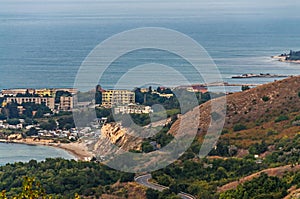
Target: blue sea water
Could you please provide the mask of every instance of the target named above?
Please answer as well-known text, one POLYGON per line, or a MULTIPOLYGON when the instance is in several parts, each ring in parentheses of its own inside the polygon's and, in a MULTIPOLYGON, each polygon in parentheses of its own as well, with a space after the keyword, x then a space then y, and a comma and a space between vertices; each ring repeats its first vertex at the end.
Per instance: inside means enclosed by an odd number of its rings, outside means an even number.
POLYGON ((37 160, 38 161, 42 161, 46 159, 47 158, 55 158, 59 157, 67 159, 74 159, 74 156, 71 155, 67 152, 63 150, 51 147, 45 146, 26 145, 22 144, 2 143, 0 143, 0 166, 8 163, 23 162, 27 162, 33 159, 37 160))
MULTIPOLYGON (((176 30, 189 36, 201 44, 208 52, 220 70, 224 81, 234 83, 266 83, 274 79, 231 79, 231 76, 246 73, 266 73, 290 75, 300 74, 300 65, 278 62, 269 57, 291 50, 300 50, 300 28, 297 18, 269 18, 265 19, 259 17, 242 19, 234 18, 230 20, 204 20, 198 17, 184 18, 147 18, 141 19, 137 16, 129 17, 113 17, 93 15, 89 16, 39 15, 18 15, 6 14, 0 16, 0 89, 22 87, 73 87, 75 77, 81 64, 92 49, 102 41, 117 33, 134 28, 151 26, 168 28, 176 30)), ((100 82, 104 88, 112 88, 120 76, 126 71, 125 66, 132 64, 138 60, 150 61, 149 54, 141 52, 137 55, 125 57, 121 62, 116 62, 112 68, 108 70, 100 82)), ((198 83, 202 80, 193 75, 193 71, 186 71, 192 83, 198 83)), ((168 60, 176 65, 176 58, 168 60)), ((157 73, 163 78, 172 78, 161 74, 157 73)), ((185 67, 178 62, 178 67, 185 67)))

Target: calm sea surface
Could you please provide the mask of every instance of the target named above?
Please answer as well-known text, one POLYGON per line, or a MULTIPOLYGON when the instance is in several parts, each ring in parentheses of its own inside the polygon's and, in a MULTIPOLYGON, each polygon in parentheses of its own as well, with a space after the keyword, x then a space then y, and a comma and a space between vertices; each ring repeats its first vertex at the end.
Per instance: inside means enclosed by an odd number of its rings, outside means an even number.
MULTIPOLYGON (((225 81, 233 83, 266 83, 274 79, 231 79, 231 75, 239 75, 245 73, 266 73, 292 75, 300 74, 300 65, 284 63, 272 60, 270 56, 293 50, 300 50, 300 28, 298 19, 271 18, 265 19, 259 17, 247 19, 220 20, 206 21, 200 18, 173 19, 163 18, 165 19, 151 18, 140 19, 136 17, 125 17, 85 16, 19 15, 0 15, 0 88, 33 87, 72 87, 79 67, 91 50, 102 41, 117 33, 134 28, 150 26, 170 28, 186 34, 201 44, 208 52, 217 65, 225 81)), ((154 59, 159 62, 177 67, 178 71, 182 70, 192 83, 198 83, 202 81, 199 77, 176 57, 162 54, 161 56, 142 52, 133 53, 117 60, 99 81, 104 88, 112 88, 116 82, 129 68, 139 64, 146 63, 154 59)), ((172 77, 158 72, 157 77, 168 78, 172 81, 172 77)), ((151 76, 144 79, 151 81, 151 76)))
POLYGON ((7 164, 5 163, 23 162, 27 162, 32 159, 39 161, 45 160, 45 158, 52 158, 61 157, 67 159, 74 159, 74 156, 71 155, 67 152, 63 150, 51 147, 43 146, 36 146, 19 144, 5 143, 0 143, 0 166, 7 164))

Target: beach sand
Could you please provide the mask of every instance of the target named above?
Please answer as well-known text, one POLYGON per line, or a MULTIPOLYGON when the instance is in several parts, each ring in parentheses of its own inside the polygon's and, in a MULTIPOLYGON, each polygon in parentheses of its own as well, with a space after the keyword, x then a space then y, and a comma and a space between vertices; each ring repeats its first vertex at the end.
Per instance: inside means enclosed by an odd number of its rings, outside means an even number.
POLYGON ((91 159, 94 155, 90 151, 89 152, 87 147, 84 143, 74 142, 72 143, 65 144, 65 143, 54 146, 67 151, 73 155, 79 160, 86 161, 90 161, 91 159))
POLYGON ((54 147, 65 150, 66 151, 72 155, 75 156, 76 160, 87 161, 88 161, 93 157, 93 153, 90 152, 87 147, 84 143, 77 142, 69 143, 54 143, 53 140, 49 139, 50 140, 42 139, 39 140, 31 138, 26 138, 24 139, 20 139, 6 140, 4 139, 0 140, 0 142, 7 143, 7 142, 12 143, 22 144, 33 145, 40 145, 54 147))

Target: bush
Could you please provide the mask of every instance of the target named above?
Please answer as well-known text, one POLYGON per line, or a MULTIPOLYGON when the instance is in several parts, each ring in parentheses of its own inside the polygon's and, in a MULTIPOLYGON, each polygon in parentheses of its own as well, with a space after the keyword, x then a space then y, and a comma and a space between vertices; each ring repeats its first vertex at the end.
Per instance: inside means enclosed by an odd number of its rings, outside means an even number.
POLYGON ((151 189, 147 189, 146 194, 146 198, 149 199, 157 199, 159 196, 159 191, 158 191, 151 189))
POLYGON ((277 135, 279 133, 277 131, 271 130, 267 132, 267 136, 277 135))
POLYGON ((248 129, 247 128, 245 125, 241 124, 236 124, 233 128, 233 129, 235 132, 240 131, 248 129))
POLYGON ((283 121, 285 121, 289 119, 289 117, 284 115, 282 115, 277 118, 275 120, 276 123, 283 121))
POLYGON ((271 99, 267 96, 263 96, 262 99, 265 103, 266 102, 270 100, 271 99))
POLYGON ((33 127, 29 129, 26 133, 27 136, 34 136, 38 135, 38 130, 37 132, 36 128, 33 127))
POLYGON ((241 89, 243 91, 249 90, 251 88, 249 86, 245 85, 243 85, 241 89))
POLYGON ((9 125, 15 125, 20 124, 20 123, 19 119, 8 119, 7 122, 9 125))
POLYGON ((249 153, 253 155, 257 154, 261 154, 267 151, 268 149, 268 145, 264 142, 266 141, 262 141, 260 144, 256 143, 255 144, 250 146, 249 151, 249 153))
POLYGON ((146 153, 148 153, 154 151, 154 149, 152 145, 148 142, 143 142, 142 145, 142 151, 146 153))
POLYGON ((8 118, 3 114, 0 113, 0 120, 4 120, 8 118))
POLYGON ((221 135, 224 135, 229 133, 230 132, 226 129, 223 129, 221 133, 221 135))
POLYGON ((299 115, 295 117, 294 121, 299 121, 300 119, 300 115, 299 115))

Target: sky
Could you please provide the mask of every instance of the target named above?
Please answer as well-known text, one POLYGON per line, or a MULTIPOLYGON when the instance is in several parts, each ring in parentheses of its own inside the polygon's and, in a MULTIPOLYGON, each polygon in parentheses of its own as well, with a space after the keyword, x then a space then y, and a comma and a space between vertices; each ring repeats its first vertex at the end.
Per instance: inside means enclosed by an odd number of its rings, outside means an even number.
POLYGON ((203 16, 210 17, 229 17, 233 16, 248 17, 262 16, 271 17, 279 17, 284 16, 295 17, 299 17, 300 1, 284 0, 286 1, 278 0, 216 0, 212 1, 206 0, 137 0, 1 0, 0 7, 0 14, 27 14, 74 15, 82 16, 85 15, 96 15, 107 16, 122 15, 126 16, 153 17, 199 17, 203 16))

